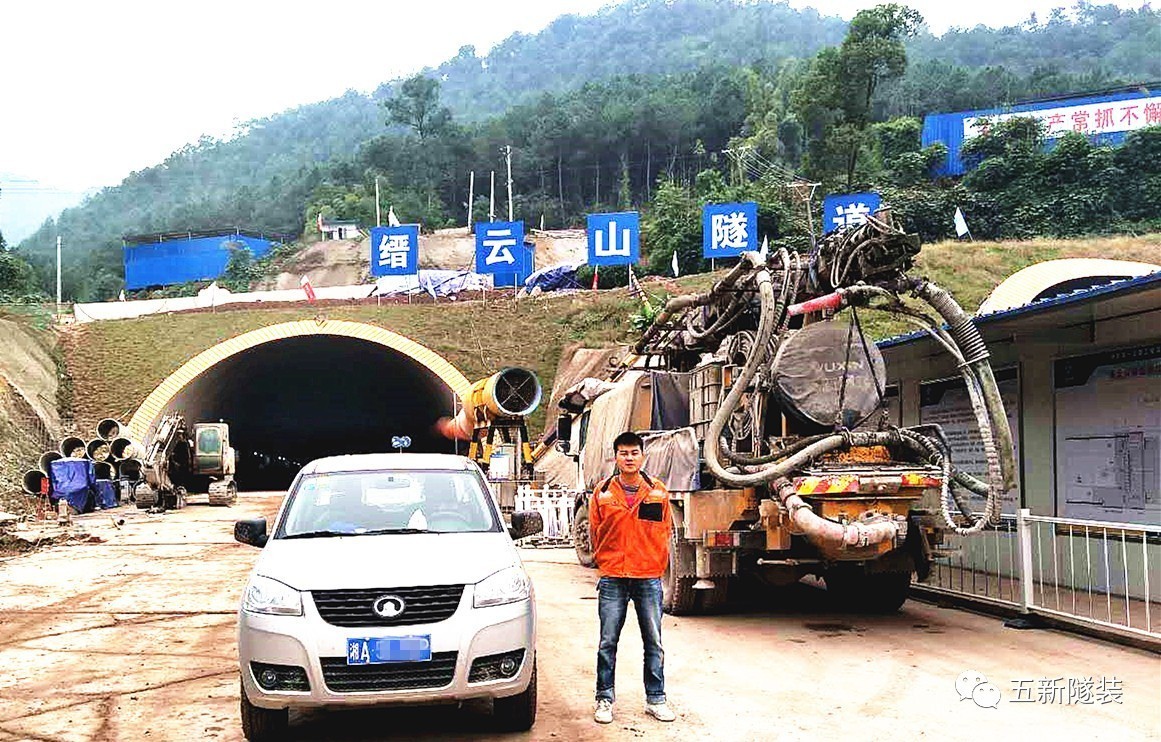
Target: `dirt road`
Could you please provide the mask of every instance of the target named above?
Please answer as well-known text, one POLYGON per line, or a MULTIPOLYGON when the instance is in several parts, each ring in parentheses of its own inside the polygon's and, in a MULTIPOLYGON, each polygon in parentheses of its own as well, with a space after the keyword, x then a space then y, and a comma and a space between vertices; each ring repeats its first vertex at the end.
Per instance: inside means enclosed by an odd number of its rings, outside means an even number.
MULTIPOLYGON (((527 550, 524 557, 536 585, 539 612, 540 716, 533 732, 510 738, 544 740, 717 739, 738 740, 919 737, 980 740, 992 737, 1157 739, 1161 734, 1161 660, 1158 656, 1053 631, 1009 631, 997 619, 910 601, 898 616, 868 618, 829 613, 822 592, 802 585, 774 602, 718 617, 665 618, 666 675, 678 722, 666 726, 643 716, 639 641, 631 613, 622 643, 616 722, 598 728, 590 718, 596 633, 595 574, 578 566, 567 550, 527 550), (968 669, 985 675, 1002 695, 997 708, 984 708, 956 693, 955 678, 968 669), (1040 690, 1056 680, 1105 679, 1104 693, 1092 703, 1040 690)), ((245 495, 232 510, 196 506, 157 516, 123 508, 112 512, 128 521, 118 529, 107 515, 89 518, 88 530, 106 541, 54 547, 0 562, 0 739, 59 740, 240 740, 234 615, 243 583, 258 551, 231 541, 233 520, 275 512, 277 496, 245 495)), ((439 739, 490 739, 483 709, 431 709, 292 714, 295 738, 314 740, 439 739)))

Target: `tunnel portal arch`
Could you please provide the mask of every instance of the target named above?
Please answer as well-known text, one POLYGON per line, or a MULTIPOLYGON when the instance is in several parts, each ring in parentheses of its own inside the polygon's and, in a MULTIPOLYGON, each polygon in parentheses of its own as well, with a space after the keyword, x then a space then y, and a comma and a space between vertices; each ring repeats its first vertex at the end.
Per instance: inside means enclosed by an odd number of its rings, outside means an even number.
MULTIPOLYGON (((252 409, 254 397, 269 396, 271 387, 296 385, 300 392, 283 388, 277 414, 283 415, 291 399, 309 409, 304 418, 316 420, 333 431, 361 424, 373 435, 379 450, 387 450, 388 431, 376 422, 409 405, 411 410, 397 414, 412 421, 418 398, 429 398, 440 414, 450 414, 457 398, 461 400, 470 388, 470 381, 450 362, 431 349, 407 337, 375 325, 341 320, 308 320, 271 325, 230 338, 199 353, 168 376, 147 396, 127 425, 132 438, 146 443, 158 419, 169 411, 181 411, 194 418, 221 419, 231 423, 234 447, 271 450, 266 444, 272 423, 252 409), (333 413, 343 420, 319 420, 323 406, 339 398, 344 409, 333 413), (254 425, 265 428, 260 436, 254 425), (392 401, 382 398, 394 394, 392 401)), ((360 450, 333 437, 323 445, 311 445, 297 455, 298 463, 323 455, 360 450)), ((419 450, 436 450, 432 439, 415 442, 419 450)), ((248 488, 239 471, 240 485, 248 488)))

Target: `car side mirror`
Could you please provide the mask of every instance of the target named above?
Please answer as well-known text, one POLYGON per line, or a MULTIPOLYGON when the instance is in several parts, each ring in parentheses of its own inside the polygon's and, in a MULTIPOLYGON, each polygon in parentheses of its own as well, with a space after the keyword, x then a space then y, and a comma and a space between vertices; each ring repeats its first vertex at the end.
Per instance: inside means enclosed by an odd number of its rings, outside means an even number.
POLYGON ((235 523, 234 530, 234 539, 241 543, 261 548, 265 546, 268 540, 267 527, 267 521, 264 517, 255 519, 240 520, 235 523))
POLYGON ((556 428, 556 447, 558 451, 565 454, 569 453, 572 433, 572 416, 566 414, 558 417, 556 428))
POLYGON ((516 540, 530 536, 543 531, 543 518, 540 512, 534 511, 519 511, 513 513, 511 517, 511 524, 509 532, 512 539, 516 540))

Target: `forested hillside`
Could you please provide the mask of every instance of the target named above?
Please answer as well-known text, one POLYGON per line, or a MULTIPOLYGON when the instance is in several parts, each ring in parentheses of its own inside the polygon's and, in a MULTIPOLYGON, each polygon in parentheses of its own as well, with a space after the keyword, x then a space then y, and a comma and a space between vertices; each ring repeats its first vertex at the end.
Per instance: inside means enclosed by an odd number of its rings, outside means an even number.
MULTIPOLYGON (((586 211, 608 207, 642 209, 658 254, 671 246, 679 213, 709 198, 749 198, 761 202, 764 223, 789 239, 801 231, 783 185, 791 171, 835 186, 892 189, 901 204, 998 203, 1003 193, 1042 193, 1048 181, 1024 171, 982 183, 992 202, 956 183, 924 187, 933 153, 919 151, 917 116, 927 112, 997 105, 1035 97, 1092 90, 1161 78, 1161 13, 1088 5, 1005 29, 978 28, 931 36, 917 16, 896 5, 861 13, 852 24, 768 2, 725 3, 714 0, 640 0, 605 9, 590 17, 565 16, 537 35, 514 35, 481 58, 467 46, 455 58, 410 80, 387 83, 370 96, 354 93, 253 122, 228 141, 204 139, 65 212, 19 246, 45 277, 58 233, 66 243, 65 297, 87 300, 114 296, 121 286, 120 235, 233 225, 300 235, 317 214, 370 220, 375 176, 401 217, 435 227, 466 221, 468 172, 477 172, 477 218, 487 213, 480 199, 489 170, 503 170, 500 147, 511 145, 517 217, 552 227, 576 223, 586 211), (743 160, 722 152, 750 152, 743 160)), ((1116 229, 1150 218, 1150 213, 1122 213, 1115 178, 1088 209, 1077 206, 1059 233, 1116 229)), ((1148 136, 1121 155, 1078 149, 1087 177, 1115 171, 1125 159, 1155 154, 1148 136)), ((1022 167, 1045 167, 1024 137, 980 154, 1021 159, 1022 167)), ((997 221, 992 237, 1041 232, 1043 221, 997 221)), ((1147 161, 1142 193, 1152 188, 1147 161)))

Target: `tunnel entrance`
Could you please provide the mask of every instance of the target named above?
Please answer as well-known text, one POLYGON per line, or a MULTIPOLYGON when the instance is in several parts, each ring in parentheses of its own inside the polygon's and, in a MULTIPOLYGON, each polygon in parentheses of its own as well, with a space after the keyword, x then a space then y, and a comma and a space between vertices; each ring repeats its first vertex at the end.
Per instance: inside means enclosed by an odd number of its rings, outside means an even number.
POLYGON ((284 490, 303 463, 327 455, 391 451, 392 436, 410 436, 412 452, 456 452, 456 445, 436 433, 435 424, 440 417, 454 415, 457 395, 468 382, 450 364, 424 347, 381 329, 355 323, 328 323, 343 325, 346 332, 276 332, 254 337, 240 336, 228 342, 237 346, 223 351, 219 345, 194 359, 156 389, 130 424, 130 430, 146 441, 157 419, 170 412, 181 412, 189 423, 224 420, 230 425, 231 442, 237 453, 237 480, 241 490, 284 490))

